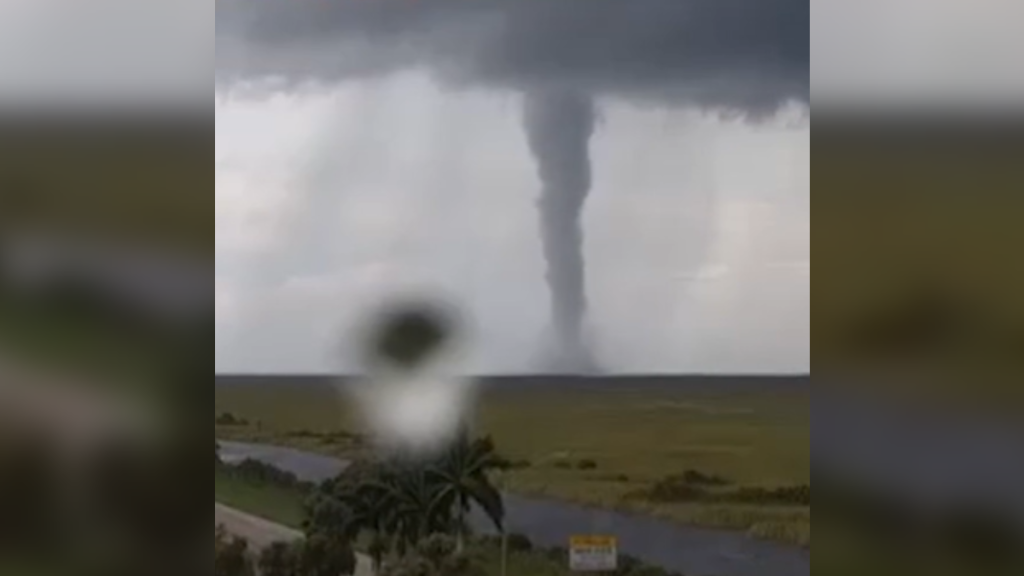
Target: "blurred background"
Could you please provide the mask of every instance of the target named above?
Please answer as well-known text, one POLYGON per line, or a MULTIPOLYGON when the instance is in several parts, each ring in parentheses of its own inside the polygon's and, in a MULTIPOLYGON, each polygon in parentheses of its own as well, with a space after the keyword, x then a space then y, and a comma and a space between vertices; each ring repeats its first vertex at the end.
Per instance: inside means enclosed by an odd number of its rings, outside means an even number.
MULTIPOLYGON (((357 347, 361 317, 396 293, 442 295, 462 310, 469 343, 461 370, 491 383, 476 415, 483 433, 454 453, 485 472, 469 478, 486 504, 467 546, 475 563, 448 565, 464 525, 443 516, 438 538, 417 540, 410 559, 440 563, 429 575, 563 576, 568 573, 568 533, 605 532, 621 536, 620 576, 658 576, 677 569, 694 576, 803 576, 810 573, 810 482, 820 485, 816 569, 822 575, 1020 576, 1024 570, 1024 265, 1022 132, 1013 118, 852 115, 843 110, 898 102, 907 116, 937 103, 973 102, 984 109, 1020 102, 1018 6, 1012 2, 816 1, 814 21, 806 4, 765 2, 706 20, 689 34, 553 34, 561 38, 651 42, 659 53, 693 59, 684 66, 652 58, 693 79, 753 77, 772 114, 751 118, 658 108, 616 83, 630 74, 596 75, 591 85, 609 89, 593 122, 593 189, 583 218, 590 313, 577 342, 559 351, 547 300, 557 298, 542 230, 566 230, 537 217, 545 167, 535 138, 560 115, 523 114, 521 94, 440 88, 435 75, 402 68, 412 51, 390 36, 399 20, 361 9, 362 24, 386 23, 380 75, 368 79, 362 58, 333 67, 322 58, 327 17, 274 11, 281 5, 218 1, 216 19, 205 2, 167 3, 184 9, 0 0, 0 96, 13 112, 0 121, 0 575, 160 576, 209 572, 208 419, 214 407, 214 574, 225 576, 301 564, 303 576, 361 571, 381 548, 378 510, 351 524, 362 488, 380 479, 355 409, 341 401, 336 373, 357 371, 343 352, 357 347), (205 110, 211 58, 215 68, 213 133, 209 116, 137 110, 127 105, 182 97, 205 110), (290 62, 303 81, 266 86, 235 81, 290 62), (108 102, 76 114, 22 112, 70 96, 92 103, 108 102), (307 77, 324 64, 359 77, 327 89, 307 77), (257 6, 272 25, 245 37, 246 16, 232 30, 234 15, 257 6), (811 86, 820 112, 812 174, 809 118, 811 86), (733 51, 717 38, 754 37, 756 48, 733 51), (810 292, 812 186, 817 291, 810 292), (290 26, 313 22, 314 35, 285 42, 290 26), (667 52, 664 37, 711 43, 667 52), (214 212, 209 210, 209 147, 213 135, 214 212), (589 381, 549 376, 548 371, 588 372, 589 381), (295 549, 272 544, 310 535, 295 549), (712 74, 693 62, 725 66, 712 74)), ((546 30, 625 22, 624 11, 590 21, 575 7, 542 15, 546 30)), ((515 52, 467 50, 443 34, 436 48, 477 73, 475 57, 515 52)), ((695 91, 702 111, 716 90, 747 82, 711 82, 715 91, 695 91)), ((649 27, 670 22, 668 12, 636 16, 649 27)), ((752 113, 750 100, 728 93, 723 103, 752 113)), ((492 37, 471 26, 454 36, 465 41, 492 37)), ((532 30, 527 10, 507 30, 532 30)), ((520 37, 515 47, 561 52, 520 37)))
POLYGON ((207 487, 194 480, 208 468, 209 437, 198 426, 198 415, 208 409, 212 304, 209 293, 213 258, 209 193, 209 126, 195 116, 155 119, 88 115, 5 118, 0 126, 0 439, 0 570, 5 574, 135 574, 162 572, 151 564, 154 557, 167 557, 166 574, 195 569, 195 537, 208 523, 207 487))
POLYGON ((959 121, 953 116, 821 115, 815 138, 813 249, 816 266, 812 329, 815 396, 812 412, 813 475, 824 495, 819 500, 820 551, 814 567, 822 573, 1010 574, 1020 572, 1024 511, 1024 428, 1020 425, 1024 396, 1024 350, 1021 346, 1024 269, 1020 260, 1023 173, 1017 160, 1024 144, 1021 130, 1001 119, 959 121))

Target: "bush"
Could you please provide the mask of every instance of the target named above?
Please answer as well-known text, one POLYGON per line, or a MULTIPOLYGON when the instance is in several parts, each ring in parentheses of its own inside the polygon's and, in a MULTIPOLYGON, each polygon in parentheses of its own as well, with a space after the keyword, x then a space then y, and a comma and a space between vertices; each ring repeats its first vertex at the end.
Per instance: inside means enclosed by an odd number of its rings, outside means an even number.
POLYGON ((56 447, 41 438, 24 439, 16 436, 14 441, 0 437, 0 554, 41 544, 53 544, 61 525, 61 512, 57 505, 60 500, 60 463, 57 457, 56 447))
POLYGON ((284 542, 277 542, 262 550, 257 563, 259 570, 260 576, 297 576, 301 551, 301 544, 297 545, 284 542))
POLYGON ((684 477, 678 475, 665 478, 657 482, 646 491, 645 497, 654 502, 685 502, 698 501, 707 499, 708 495, 707 491, 700 487, 692 485, 686 481, 684 477))
POLYGON ((511 533, 507 535, 507 546, 510 553, 523 553, 533 551, 533 543, 526 535, 519 533, 511 533))
POLYGON ((504 470, 514 470, 531 468, 532 464, 530 460, 524 459, 511 460, 501 456, 498 456, 498 468, 504 470))
POLYGON ((688 471, 687 473, 667 477, 657 482, 646 491, 644 495, 648 500, 655 502, 692 502, 729 503, 759 505, 779 505, 810 506, 810 485, 785 486, 774 488, 752 487, 743 487, 727 490, 712 490, 711 488, 728 485, 727 480, 714 476, 707 476, 695 471, 688 471))
POLYGON ((1024 540, 1024 532, 1012 519, 996 511, 980 507, 960 507, 949 512, 937 524, 937 540, 942 548, 971 562, 997 562, 1020 561, 1024 560, 1024 550, 1020 547, 1024 540))
POLYGON ((412 553, 384 564, 378 576, 484 576, 485 573, 480 562, 472 554, 456 552, 456 544, 454 539, 448 535, 435 534, 420 542, 412 553))
POLYGON ((697 486, 706 486, 710 487, 717 486, 726 486, 730 484, 729 481, 721 477, 714 475, 708 475, 696 470, 686 470, 683 475, 683 481, 686 483, 697 486))
POLYGON ((214 576, 254 576, 255 570, 249 558, 249 544, 245 539, 237 537, 229 537, 220 530, 215 537, 214 576))
POLYGON ((810 485, 798 485, 769 489, 757 487, 753 488, 745 487, 721 495, 720 499, 731 502, 760 505, 785 505, 810 506, 810 485))
POLYGON ((296 475, 260 461, 251 459, 247 459, 237 464, 231 465, 222 465, 222 469, 233 476, 249 481, 287 488, 294 488, 306 492, 311 491, 314 486, 310 482, 301 481, 296 475))
POLYGON ((306 538, 299 547, 298 555, 299 575, 304 576, 341 576, 354 574, 357 563, 357 558, 354 551, 349 543, 341 539, 315 534, 306 538))
POLYGON ((237 417, 228 411, 216 417, 215 421, 215 425, 220 426, 244 426, 248 425, 248 421, 242 418, 237 417))
POLYGON ((546 550, 545 555, 551 560, 557 563, 567 564, 569 557, 569 550, 563 547, 551 547, 546 550))

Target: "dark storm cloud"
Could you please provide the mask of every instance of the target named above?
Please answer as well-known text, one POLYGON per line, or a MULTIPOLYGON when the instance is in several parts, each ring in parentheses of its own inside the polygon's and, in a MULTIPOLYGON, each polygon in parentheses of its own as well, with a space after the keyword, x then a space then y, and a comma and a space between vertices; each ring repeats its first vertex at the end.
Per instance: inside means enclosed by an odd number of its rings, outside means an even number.
POLYGON ((426 67, 450 82, 527 89, 553 85, 594 94, 613 93, 631 97, 753 112, 768 111, 793 100, 806 103, 809 99, 809 0, 216 0, 216 76, 217 84, 274 76, 286 82, 322 82, 387 73, 411 67, 426 67))

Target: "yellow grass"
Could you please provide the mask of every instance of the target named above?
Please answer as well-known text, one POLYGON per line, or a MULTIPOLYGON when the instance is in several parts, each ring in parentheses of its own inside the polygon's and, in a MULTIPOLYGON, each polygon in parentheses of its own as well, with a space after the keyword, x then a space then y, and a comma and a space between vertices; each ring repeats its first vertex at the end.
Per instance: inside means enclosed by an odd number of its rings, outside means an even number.
POLYGON ((189 252, 198 256, 213 258, 214 198, 210 134, 203 129, 188 131, 169 124, 147 130, 108 126, 88 130, 73 128, 7 130, 0 138, 0 225, 25 227, 30 230, 56 230, 189 252))
POLYGON ((813 232, 814 285, 812 330, 815 374, 882 369, 874 360, 850 348, 845 338, 856 323, 929 284, 954 301, 971 319, 955 349, 938 351, 913 370, 920 380, 898 373, 901 385, 924 380, 924 387, 910 386, 913 393, 929 390, 958 399, 981 398, 994 405, 1024 402, 1024 372, 1024 233, 1024 164, 1010 144, 981 149, 975 141, 928 150, 888 143, 883 137, 857 145, 828 140, 816 147, 812 182, 814 195, 813 232))
MULTIPOLYGON (((809 483, 809 397, 806 392, 709 394, 674 391, 669 387, 633 390, 619 388, 604 392, 535 389, 524 391, 504 389, 485 394, 479 407, 478 427, 482 433, 492 434, 501 453, 512 460, 527 460, 530 466, 508 473, 503 481, 511 492, 562 499, 607 508, 648 513, 684 523, 745 530, 759 536, 791 542, 809 542, 810 514, 809 508, 696 503, 656 505, 634 495, 664 477, 693 469, 727 478, 741 485, 772 486, 809 483), (575 465, 586 458, 597 463, 594 470, 578 470, 575 465)), ((298 384, 294 386, 219 387, 216 395, 216 412, 231 412, 251 421, 247 427, 217 427, 217 437, 282 444, 338 456, 352 455, 358 448, 345 441, 328 441, 316 436, 295 437, 295 431, 329 432, 358 430, 357 420, 342 399, 326 387, 298 384)))

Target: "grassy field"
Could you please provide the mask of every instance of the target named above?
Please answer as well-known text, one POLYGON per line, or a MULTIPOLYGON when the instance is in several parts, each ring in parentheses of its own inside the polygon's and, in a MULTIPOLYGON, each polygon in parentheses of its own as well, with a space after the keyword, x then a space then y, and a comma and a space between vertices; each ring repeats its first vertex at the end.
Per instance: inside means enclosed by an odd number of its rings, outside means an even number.
MULTIPOLYGON (((8 235, 43 233, 128 244, 134 247, 188 254, 189 258, 213 259, 214 249, 212 199, 209 131, 199 122, 174 119, 159 121, 69 118, 63 122, 53 119, 41 122, 9 120, 0 133, 0 246, 8 235)), ((0 345, 6 355, 68 367, 69 372, 87 372, 98 380, 137 380, 149 378, 153 373, 155 351, 102 325, 77 323, 45 309, 29 309, 0 290, 0 345)))
POLYGON ((220 503, 261 517, 276 523, 295 528, 301 528, 303 495, 297 491, 284 488, 268 483, 259 483, 249 479, 242 479, 228 474, 221 470, 215 470, 215 500, 220 503))
POLYGON ((1024 243, 1024 165, 1019 161, 1020 143, 952 139, 912 145, 886 134, 854 141, 826 137, 820 146, 816 145, 812 187, 815 194, 813 258, 815 263, 812 330, 815 374, 893 370, 902 386, 910 383, 913 393, 950 393, 957 401, 974 398, 990 400, 989 405, 1024 405, 1024 321, 1024 261, 1019 252, 1024 243), (897 318, 926 293, 942 299, 949 317, 928 332, 934 339, 912 359, 883 357, 855 345, 852 336, 867 318, 897 318))
POLYGON ((162 123, 138 124, 80 120, 33 126, 30 122, 5 128, 0 139, 0 231, 19 228, 57 230, 72 234, 83 234, 177 250, 212 259, 214 240, 211 180, 210 135, 200 122, 177 122, 170 119, 162 123))
POLYGON ((160 373, 161 353, 152 346, 114 330, 102 323, 76 321, 44 307, 29 307, 15 299, 5 297, 0 290, 0 344, 4 356, 17 358, 21 362, 41 364, 64 373, 86 375, 90 382, 136 387, 140 384, 154 381, 160 373))
MULTIPOLYGON (((485 392, 478 410, 479 431, 493 436, 501 454, 522 466, 505 475, 506 488, 515 493, 556 498, 600 507, 646 513, 684 523, 750 531, 758 536, 789 542, 810 543, 810 507, 698 502, 655 502, 644 493, 666 478, 692 470, 726 479, 740 486, 775 487, 810 483, 809 444, 809 395, 807 390, 718 392, 677 389, 665 385, 633 388, 624 385, 586 391, 535 386, 517 391, 512 384, 485 392)), ((244 426, 217 426, 217 437, 293 446, 336 456, 349 456, 361 450, 352 433, 359 433, 359 421, 333 389, 325 385, 301 382, 288 386, 218 386, 215 405, 216 414, 229 412, 248 421, 244 426)))

